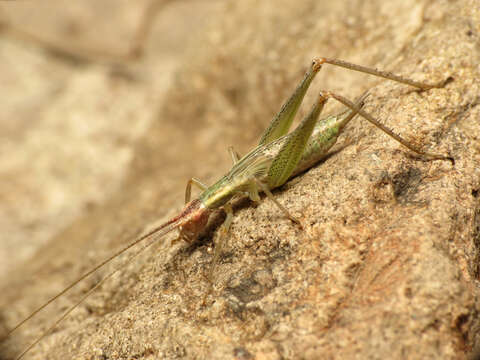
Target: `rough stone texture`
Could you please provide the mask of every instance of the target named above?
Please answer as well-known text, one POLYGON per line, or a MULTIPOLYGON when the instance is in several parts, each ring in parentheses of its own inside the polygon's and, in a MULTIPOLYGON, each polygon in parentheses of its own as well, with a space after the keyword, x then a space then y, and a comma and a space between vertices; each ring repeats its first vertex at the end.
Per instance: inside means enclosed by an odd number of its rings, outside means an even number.
MULTIPOLYGON (((306 110, 320 88, 333 90, 352 98, 370 88, 366 110, 410 140, 432 152, 452 154, 455 166, 446 161, 424 161, 359 118, 348 127, 343 138, 351 143, 314 168, 274 192, 278 200, 304 221, 304 231, 287 220, 267 198, 257 208, 248 202, 240 202, 222 258, 215 271, 212 292, 207 279, 212 257, 211 242, 217 235, 215 224, 195 245, 168 245, 174 234, 130 264, 92 296, 26 356, 30 359, 153 359, 174 358, 221 359, 414 358, 449 359, 466 358, 479 342, 478 298, 480 247, 480 6, 478 1, 286 1, 256 2, 225 2, 219 9, 208 3, 191 2, 178 13, 179 29, 189 29, 196 41, 184 42, 171 68, 177 68, 172 86, 165 93, 156 82, 165 60, 157 40, 166 33, 154 30, 144 61, 121 72, 136 76, 118 79, 110 66, 91 63, 76 68, 32 46, 8 39, 3 44, 20 70, 24 64, 32 77, 22 78, 24 88, 36 89, 30 109, 21 101, 18 81, 11 81, 12 90, 2 85, 3 99, 19 93, 8 113, 26 126, 35 112, 63 125, 67 116, 74 136, 105 122, 119 121, 113 128, 128 138, 127 155, 116 161, 116 152, 97 146, 93 157, 102 156, 93 167, 105 175, 93 176, 95 202, 70 226, 73 215, 62 217, 64 229, 2 280, 2 326, 8 328, 71 281, 157 221, 163 221, 181 208, 184 184, 193 175, 210 184, 230 167, 227 147, 233 144, 240 153, 248 151, 314 56, 336 57, 388 70, 431 83, 452 77, 447 87, 419 93, 406 86, 325 66, 306 99, 306 110), (186 14, 204 12, 207 31, 193 30, 186 14), (47 69, 67 85, 55 86, 34 65, 47 69), (132 123, 141 128, 132 136, 132 123)), ((7 359, 50 325, 53 319, 95 284, 112 266, 80 285, 14 335, 1 354, 7 359)), ((37 187, 47 203, 54 196, 48 192, 52 185, 37 185, 30 161, 16 173, 2 165, 2 171, 12 187, 1 209, 14 209, 20 218, 33 209, 14 202, 37 187)), ((76 148, 59 127, 43 129, 41 140, 56 136, 58 146, 76 148)), ((56 159, 67 150, 45 152, 45 162, 58 164, 63 173, 72 169, 56 159)), ((32 237, 29 230, 3 216, 2 222, 18 228, 19 239, 32 237)), ((75 193, 76 205, 67 209, 75 215, 87 200, 75 193)), ((1 127, 29 134, 23 127, 2 121, 1 127)), ((159 24, 174 24, 175 17, 161 13, 159 24)), ((22 159, 36 152, 27 141, 22 159)), ((58 233, 60 219, 49 232, 58 233)), ((58 178, 47 170, 47 180, 58 178)), ((110 131, 99 139, 111 139, 110 131)), ((39 220, 47 228, 51 221, 39 220)))

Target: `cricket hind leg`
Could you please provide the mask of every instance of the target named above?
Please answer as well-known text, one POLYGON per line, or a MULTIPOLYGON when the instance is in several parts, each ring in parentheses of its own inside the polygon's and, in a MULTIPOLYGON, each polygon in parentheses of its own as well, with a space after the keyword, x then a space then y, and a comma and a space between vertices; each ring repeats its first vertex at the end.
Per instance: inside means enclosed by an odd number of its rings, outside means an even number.
MULTIPOLYGON (((412 86, 424 90, 435 88, 441 88, 451 81, 450 77, 437 83, 429 84, 412 80, 405 77, 394 74, 390 72, 384 71, 355 64, 338 59, 321 57, 316 59, 318 65, 328 64, 345 68, 351 70, 369 74, 412 86)), ((432 160, 448 160, 454 163, 454 159, 450 156, 428 153, 421 150, 417 147, 408 142, 367 113, 347 99, 333 92, 326 91, 321 93, 328 97, 330 97, 335 99, 359 114, 371 123, 380 129, 385 133, 412 151, 416 153, 432 160)))
POLYGON ((387 71, 383 71, 373 68, 362 66, 338 59, 321 57, 315 60, 320 64, 328 64, 340 67, 359 72, 370 74, 379 77, 416 87, 423 90, 427 90, 433 88, 441 88, 445 86, 452 78, 448 78, 437 83, 431 84, 420 82, 415 81, 402 76, 397 75, 387 71))
POLYGON ((325 91, 321 93, 323 93, 325 97, 333 98, 351 109, 356 112, 372 124, 374 125, 395 140, 412 151, 422 156, 431 160, 447 160, 454 163, 454 159, 450 156, 431 153, 426 152, 413 145, 395 133, 390 129, 381 123, 368 113, 349 100, 342 96, 330 91, 325 91))

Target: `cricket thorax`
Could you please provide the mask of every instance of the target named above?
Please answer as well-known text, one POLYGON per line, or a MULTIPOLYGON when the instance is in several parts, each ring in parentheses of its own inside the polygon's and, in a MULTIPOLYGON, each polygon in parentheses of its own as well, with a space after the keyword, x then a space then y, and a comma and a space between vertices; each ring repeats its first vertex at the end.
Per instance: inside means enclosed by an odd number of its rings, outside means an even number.
POLYGON ((238 161, 227 174, 218 181, 203 192, 199 197, 203 204, 208 208, 217 208, 225 204, 235 195, 241 193, 246 193, 251 189, 252 181, 265 181, 270 165, 280 149, 283 142, 282 138, 265 145, 261 145, 257 147, 238 161))
POLYGON ((226 176, 224 176, 216 183, 211 186, 202 193, 199 198, 207 209, 214 209, 222 206, 228 202, 236 193, 242 192, 245 187, 241 182, 239 178, 235 178, 231 179, 226 176))

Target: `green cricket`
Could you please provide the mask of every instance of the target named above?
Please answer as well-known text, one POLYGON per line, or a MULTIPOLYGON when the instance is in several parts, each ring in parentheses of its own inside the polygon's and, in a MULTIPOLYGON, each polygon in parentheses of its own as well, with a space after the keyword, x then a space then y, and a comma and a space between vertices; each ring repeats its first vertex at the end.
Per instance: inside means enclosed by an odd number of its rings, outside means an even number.
MULTIPOLYGON (((219 230, 220 232, 216 242, 210 272, 211 278, 221 253, 224 242, 233 218, 232 198, 246 195, 255 203, 261 202, 259 192, 263 192, 278 208, 287 217, 297 224, 301 224, 300 220, 291 215, 288 210, 276 200, 271 191, 285 184, 289 179, 312 166, 326 156, 347 124, 358 114, 400 143, 412 151, 430 160, 453 160, 450 156, 428 153, 423 151, 412 145, 383 125, 362 109, 365 96, 361 97, 354 103, 341 96, 329 91, 320 92, 317 100, 308 114, 292 132, 288 133, 294 118, 312 81, 321 68, 323 64, 329 64, 381 77, 425 90, 443 87, 445 82, 434 84, 424 84, 390 73, 349 63, 338 59, 318 58, 313 61, 303 78, 264 132, 257 146, 241 158, 231 147, 229 151, 233 161, 233 165, 229 172, 212 185, 208 187, 194 177, 188 181, 185 194, 185 206, 178 215, 149 231, 90 270, 19 323, 7 334, 7 338, 17 329, 44 308, 84 279, 115 258, 146 239, 151 239, 126 261, 130 261, 163 236, 177 228, 180 230, 177 240, 194 241, 205 228, 212 213, 219 209, 223 209, 227 215, 219 230), (347 111, 318 120, 328 98, 333 98, 348 107, 347 111), (203 190, 196 199, 191 200, 191 190, 193 184, 203 190)), ((47 330, 21 353, 15 359, 20 359, 34 346, 49 333, 95 290, 123 267, 119 266, 100 281, 76 303, 72 306, 47 330)))

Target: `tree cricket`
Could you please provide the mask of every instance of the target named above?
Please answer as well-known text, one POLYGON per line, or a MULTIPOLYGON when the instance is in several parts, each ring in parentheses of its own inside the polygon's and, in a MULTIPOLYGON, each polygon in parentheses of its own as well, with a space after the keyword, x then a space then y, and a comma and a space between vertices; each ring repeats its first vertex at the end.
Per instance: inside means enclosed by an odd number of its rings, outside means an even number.
MULTIPOLYGON (((355 103, 333 92, 322 91, 308 114, 292 132, 288 133, 295 116, 311 83, 324 64, 329 64, 381 77, 425 90, 443 87, 445 82, 437 84, 424 84, 390 73, 357 65, 336 59, 318 58, 313 61, 302 79, 263 134, 257 146, 241 158, 231 147, 229 150, 233 163, 231 170, 211 186, 207 186, 195 178, 189 180, 186 187, 184 208, 178 215, 144 234, 87 272, 28 316, 9 331, 7 338, 20 327, 40 311, 84 279, 115 258, 146 239, 150 240, 126 260, 131 261, 160 238, 175 229, 179 229, 178 240, 193 242, 206 226, 211 214, 222 208, 227 216, 219 229, 220 234, 215 244, 210 274, 211 281, 233 218, 231 199, 240 196, 247 196, 255 203, 261 202, 259 192, 263 192, 287 218, 301 226, 301 220, 291 215, 289 211, 275 199, 271 191, 285 184, 289 179, 312 166, 327 155, 347 124, 358 114, 409 149, 429 160, 453 160, 450 156, 428 153, 411 144, 382 124, 362 109, 365 96, 360 97, 355 103), (318 120, 328 98, 333 98, 346 106, 348 110, 318 120), (203 190, 198 197, 191 201, 192 184, 203 190)), ((95 290, 123 267, 119 266, 100 281, 72 306, 39 337, 15 358, 20 359, 48 334, 95 290)))

